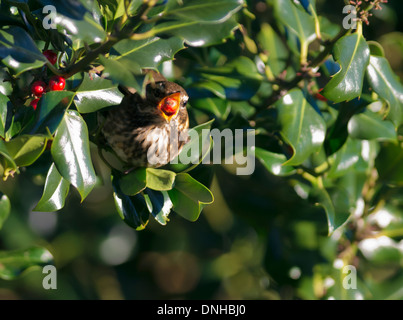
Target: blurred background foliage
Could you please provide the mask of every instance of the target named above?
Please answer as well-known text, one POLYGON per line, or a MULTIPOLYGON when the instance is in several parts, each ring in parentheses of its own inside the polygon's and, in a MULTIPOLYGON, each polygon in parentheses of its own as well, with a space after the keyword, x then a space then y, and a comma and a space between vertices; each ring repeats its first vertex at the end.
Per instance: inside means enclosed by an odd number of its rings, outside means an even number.
MULTIPOLYGON (((139 232, 124 224, 116 212, 110 183, 98 184, 84 202, 80 204, 80 195, 74 189, 70 192, 64 208, 56 213, 32 211, 42 193, 44 181, 33 168, 27 167, 24 173, 0 183, 0 190, 7 194, 12 204, 11 213, 0 232, 0 250, 17 250, 35 245, 46 247, 52 254, 58 271, 58 290, 44 290, 42 286, 43 275, 40 268, 34 268, 12 281, 0 280, 0 299, 333 299, 403 299, 403 245, 403 200, 400 187, 387 189, 390 201, 381 204, 381 209, 354 221, 354 226, 348 224, 328 237, 328 223, 323 209, 306 201, 307 195, 297 180, 274 176, 257 160, 255 172, 249 176, 236 176, 232 165, 198 167, 193 174, 210 187, 216 201, 205 208, 197 222, 192 223, 171 212, 169 224, 163 226, 151 219, 146 229, 139 232), (343 286, 343 261, 348 261, 358 269, 358 288, 346 290, 343 286), (348 228, 356 230, 365 225, 382 232, 373 238, 356 238, 348 228)), ((194 66, 194 57, 212 63, 223 54, 234 57, 251 55, 247 39, 255 39, 264 23, 274 24, 272 1, 247 0, 248 8, 257 18, 253 22, 243 15, 238 18, 248 31, 249 38, 239 30, 224 44, 206 48, 190 48, 175 55, 175 62, 162 65, 180 76, 191 97, 197 97, 198 87, 189 85, 194 80, 190 71, 194 66)), ((399 17, 403 11, 403 3, 399 0, 390 0, 381 11, 375 11, 369 25, 364 28, 365 39, 379 41, 394 72, 403 80, 403 21, 399 17)), ((341 25, 343 1, 316 0, 316 11, 337 25, 341 25)), ((199 123, 209 120, 211 113, 199 109, 195 99, 192 114, 199 123)), ((231 108, 248 117, 251 111, 239 102, 231 102, 231 108)), ((221 109, 214 116, 219 126, 226 120, 227 112, 221 109)), ((106 171, 93 151, 95 169, 99 172, 106 171)), ((398 174, 403 168, 398 164, 393 170, 398 174)), ((234 128, 243 119, 234 117, 234 128)), ((254 86, 252 79, 247 85, 254 86)))

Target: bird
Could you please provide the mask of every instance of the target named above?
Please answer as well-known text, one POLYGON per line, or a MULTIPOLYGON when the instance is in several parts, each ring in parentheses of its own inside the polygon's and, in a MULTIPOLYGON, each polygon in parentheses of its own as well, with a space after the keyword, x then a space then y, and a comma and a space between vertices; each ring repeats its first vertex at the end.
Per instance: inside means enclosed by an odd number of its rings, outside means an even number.
POLYGON ((169 81, 158 72, 151 70, 146 73, 150 75, 146 84, 144 97, 133 88, 124 88, 125 96, 120 104, 110 108, 101 114, 100 119, 101 132, 106 143, 122 161, 134 168, 145 167, 152 167, 156 168, 166 165, 179 154, 183 147, 189 140, 187 133, 189 126, 189 119, 186 106, 189 98, 188 94, 179 84, 169 81))

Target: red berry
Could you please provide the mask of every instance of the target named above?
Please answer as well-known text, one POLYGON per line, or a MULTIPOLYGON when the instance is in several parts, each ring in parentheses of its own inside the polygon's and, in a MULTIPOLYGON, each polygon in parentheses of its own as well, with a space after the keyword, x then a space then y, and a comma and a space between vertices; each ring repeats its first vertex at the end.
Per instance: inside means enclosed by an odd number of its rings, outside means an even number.
POLYGON ((49 82, 49 90, 52 91, 60 91, 64 89, 65 87, 66 82, 64 78, 60 76, 55 76, 51 78, 49 82))
POLYGON ((45 91, 46 87, 46 83, 42 81, 37 81, 33 83, 31 87, 31 91, 35 96, 39 97, 43 96, 42 95, 45 91))
POLYGON ((43 53, 43 54, 49 61, 52 65, 56 63, 57 61, 57 54, 51 50, 45 50, 43 53))
POLYGON ((40 99, 39 98, 35 98, 37 99, 32 100, 30 104, 34 109, 35 111, 37 107, 37 105, 40 99))

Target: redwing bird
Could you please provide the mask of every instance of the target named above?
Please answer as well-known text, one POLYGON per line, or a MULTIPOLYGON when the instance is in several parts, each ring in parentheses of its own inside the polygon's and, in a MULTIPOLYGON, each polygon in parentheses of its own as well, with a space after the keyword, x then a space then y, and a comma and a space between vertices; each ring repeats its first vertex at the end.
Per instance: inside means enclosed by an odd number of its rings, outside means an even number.
POLYGON ((107 143, 123 161, 135 167, 159 167, 165 165, 178 155, 186 142, 186 133, 189 126, 189 120, 186 105, 189 97, 184 89, 178 84, 168 81, 160 74, 152 71, 152 76, 145 89, 145 98, 132 89, 127 92, 120 105, 113 107, 102 114, 101 126, 103 135, 107 143))

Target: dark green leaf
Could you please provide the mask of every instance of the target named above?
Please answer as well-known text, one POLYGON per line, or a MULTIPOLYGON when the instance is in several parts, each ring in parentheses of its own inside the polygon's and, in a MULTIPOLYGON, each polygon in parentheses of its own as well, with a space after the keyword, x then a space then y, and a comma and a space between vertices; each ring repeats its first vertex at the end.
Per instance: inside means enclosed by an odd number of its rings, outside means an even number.
POLYGON ((231 108, 227 100, 216 98, 206 98, 204 99, 192 99, 192 107, 194 107, 208 112, 212 114, 218 118, 221 119, 225 120, 229 114, 231 108))
POLYGON ((295 168, 288 166, 282 166, 287 160, 286 155, 270 152, 261 148, 255 147, 255 155, 266 168, 268 171, 277 176, 285 176, 293 174, 296 172, 295 168))
POLYGON ((175 54, 180 50, 184 48, 183 40, 177 37, 173 37, 166 39, 161 39, 157 37, 155 37, 142 40, 137 40, 125 39, 117 43, 112 49, 111 54, 116 55, 112 58, 119 61, 123 58, 128 59, 143 68, 155 68, 162 62, 173 59, 175 54))
POLYGON ((365 112, 358 114, 354 115, 350 120, 348 124, 348 130, 350 137, 358 139, 367 140, 392 140, 396 141, 397 135, 393 123, 387 120, 383 120, 383 118, 377 114, 367 109, 365 112))
MULTIPOLYGON (((52 22, 54 22, 58 31, 63 34, 67 34, 67 37, 71 39, 73 43, 73 48, 76 49, 83 47, 85 43, 89 45, 103 41, 106 37, 106 33, 101 25, 99 19, 100 13, 97 1, 87 1, 79 2, 72 0, 66 0, 62 2, 58 2, 56 14, 52 22)), ((42 4, 47 5, 54 5, 54 2, 49 0, 41 0, 42 4)))
POLYGON ((169 9, 165 12, 165 16, 173 16, 180 20, 184 19, 189 20, 193 20, 199 22, 222 22, 230 18, 234 13, 240 9, 243 4, 243 0, 211 0, 207 1, 203 0, 186 0, 184 1, 173 1, 167 8, 169 9))
POLYGON ((175 186, 172 190, 168 191, 169 196, 172 202, 174 211, 186 219, 192 221, 196 221, 198 218, 204 206, 208 204, 211 204, 214 200, 213 196, 210 190, 186 173, 179 173, 176 177, 175 182, 175 186))
POLYGON ((386 100, 389 106, 389 111, 388 118, 392 120, 396 127, 403 123, 403 85, 399 81, 385 58, 377 56, 371 56, 369 64, 367 68, 368 81, 373 89, 382 99, 386 100))
POLYGON ((90 155, 88 131, 86 124, 78 112, 70 110, 66 113, 55 134, 54 140, 52 144, 51 151, 55 164, 62 177, 71 183, 79 192, 83 201, 96 184, 96 177, 90 155))
POLYGON ((77 90, 74 98, 74 102, 77 108, 80 113, 85 113, 94 112, 108 106, 118 105, 122 101, 123 95, 119 90, 116 85, 113 84, 112 81, 102 78, 97 75, 92 75, 92 80, 88 74, 89 73, 85 73, 84 79, 81 85, 77 90))
POLYGON ((333 53, 335 61, 339 63, 341 67, 340 71, 336 74, 333 77, 320 93, 328 99, 336 103, 344 101, 348 101, 360 96, 362 91, 365 70, 369 62, 369 48, 363 36, 357 33, 347 35, 338 40, 334 46, 333 53))
POLYGON ((145 168, 141 168, 137 170, 135 170, 125 175, 121 178, 119 180, 120 187, 122 192, 127 195, 132 196, 144 190, 147 186, 146 179, 147 172, 145 168))
POLYGON ((207 46, 222 43, 224 39, 229 37, 238 26, 237 22, 233 17, 225 22, 217 24, 205 23, 201 23, 196 20, 184 20, 163 22, 156 25, 152 30, 152 35, 168 35, 180 37, 182 39, 189 45, 195 47, 207 46))
POLYGON ((58 171, 54 163, 53 163, 50 168, 47 175, 45 184, 43 194, 36 207, 32 210, 37 211, 50 212, 59 210, 64 207, 65 199, 68 194, 70 185, 68 181, 63 178, 58 171))
POLYGON ((352 139, 347 139, 346 143, 330 158, 331 168, 328 173, 328 178, 334 178, 342 176, 348 173, 355 164, 359 161, 359 157, 361 153, 361 141, 356 140, 352 139))
POLYGON ((319 151, 325 138, 326 126, 323 119, 313 108, 307 101, 301 91, 297 89, 293 89, 276 104, 278 111, 278 119, 281 126, 281 134, 288 144, 290 144, 293 150, 293 156, 284 164, 291 165, 297 165, 301 164, 312 154, 319 151))
POLYGON ((173 205, 171 201, 167 192, 165 191, 155 191, 147 188, 144 197, 146 201, 147 205, 149 211, 154 217, 161 225, 165 225, 169 221, 168 216, 170 212, 173 205))
POLYGON ((29 34, 19 27, 11 27, 0 30, 0 58, 3 63, 18 75, 25 71, 41 67, 46 63, 47 59, 36 46, 29 34))
POLYGON ((62 120, 65 113, 68 108, 73 100, 74 92, 66 91, 53 91, 47 93, 43 95, 38 104, 37 111, 37 116, 35 124, 31 132, 46 133, 47 131, 46 126, 52 134, 57 128, 62 120))
POLYGON ((344 189, 336 187, 331 187, 326 189, 324 188, 315 188, 312 192, 313 195, 317 197, 319 202, 316 204, 321 206, 325 209, 327 217, 328 223, 328 231, 329 235, 331 234, 341 226, 345 223, 350 216, 350 210, 351 206, 348 193, 344 189))
POLYGON ((400 145, 396 144, 388 143, 383 146, 379 152, 378 156, 375 163, 379 176, 380 181, 390 184, 399 185, 399 186, 403 185, 403 150, 400 145))
POLYGON ((148 222, 149 213, 146 202, 142 194, 137 194, 133 196, 129 196, 123 193, 120 187, 119 179, 113 175, 112 184, 114 191, 113 195, 114 197, 115 205, 120 216, 128 225, 135 229, 140 230, 144 229, 148 222))
POLYGON ((7 121, 9 117, 11 106, 10 102, 7 96, 1 93, 0 94, 0 137, 1 137, 5 138, 5 134, 8 128, 7 127, 7 121))
POLYGON ((315 39, 315 22, 313 17, 303 10, 303 8, 297 5, 293 1, 287 0, 274 0, 275 9, 275 13, 278 20, 288 28, 300 39, 301 47, 306 46, 315 39))
POLYGON ((137 73, 133 74, 132 70, 128 69, 122 62, 110 59, 100 56, 100 60, 101 64, 105 67, 104 75, 112 79, 114 83, 117 83, 129 87, 136 89, 137 92, 142 92, 142 82, 139 82, 135 75, 135 74, 139 75, 141 74, 141 70, 139 66, 133 63, 132 64, 132 68, 137 68, 137 73))
POLYGON ((38 247, 34 247, 29 249, 24 250, 8 251, 0 251, 0 278, 6 280, 11 280, 16 278, 22 273, 32 267, 37 266, 44 266, 53 263, 53 257, 47 249, 38 247))

